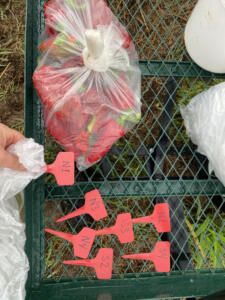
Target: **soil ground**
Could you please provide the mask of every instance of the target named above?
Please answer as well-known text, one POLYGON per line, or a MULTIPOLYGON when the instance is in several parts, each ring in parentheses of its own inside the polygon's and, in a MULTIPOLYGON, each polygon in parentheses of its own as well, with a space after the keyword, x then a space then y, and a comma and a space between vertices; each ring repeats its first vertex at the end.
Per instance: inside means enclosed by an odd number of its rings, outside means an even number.
POLYGON ((25 0, 1 0, 0 7, 0 121, 20 131, 23 131, 23 100, 24 94, 23 90, 24 86, 24 39, 25 17, 25 0))

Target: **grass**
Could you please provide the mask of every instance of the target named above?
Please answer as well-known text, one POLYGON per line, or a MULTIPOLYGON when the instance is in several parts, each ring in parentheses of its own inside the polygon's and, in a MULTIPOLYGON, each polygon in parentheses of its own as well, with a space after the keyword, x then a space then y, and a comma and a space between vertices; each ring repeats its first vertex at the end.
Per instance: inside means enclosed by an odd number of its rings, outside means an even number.
POLYGON ((225 252, 224 248, 225 234, 225 212, 223 208, 225 200, 222 196, 219 203, 217 199, 206 196, 199 195, 198 197, 186 197, 183 201, 185 205, 185 220, 186 224, 189 234, 189 244, 192 255, 192 261, 194 266, 196 270, 221 269, 225 269, 225 252))
POLYGON ((10 0, 8 1, 2 0, 0 4, 0 42, 1 46, 0 51, 0 108, 1 114, 0 121, 22 132, 23 132, 23 93, 24 71, 24 30, 25 8, 25 0, 10 0))
MULTIPOLYGON (((49 238, 48 241, 48 245, 47 249, 45 253, 45 271, 46 269, 44 276, 47 279, 55 278, 60 275, 62 267, 60 263, 60 266, 59 263, 55 254, 60 247, 61 243, 61 239, 58 238, 53 236, 54 237, 49 238)), ((60 253, 64 256, 62 257, 66 257, 64 253, 60 253)))
POLYGON ((221 269, 225 268, 225 252, 224 248, 225 242, 225 213, 219 207, 215 207, 212 203, 208 204, 209 199, 205 199, 198 196, 195 200, 195 212, 193 209, 193 204, 192 207, 191 217, 186 216, 186 224, 188 229, 190 233, 190 245, 192 252, 192 258, 196 269, 221 269))
POLYGON ((190 223, 188 219, 186 219, 186 223, 192 237, 191 242, 191 246, 193 250, 193 260, 195 264, 196 269, 209 269, 207 268, 216 269, 221 269, 225 268, 225 255, 224 251, 225 237, 225 227, 221 229, 222 224, 217 224, 212 216, 207 216, 202 223, 198 224, 197 226, 190 223))

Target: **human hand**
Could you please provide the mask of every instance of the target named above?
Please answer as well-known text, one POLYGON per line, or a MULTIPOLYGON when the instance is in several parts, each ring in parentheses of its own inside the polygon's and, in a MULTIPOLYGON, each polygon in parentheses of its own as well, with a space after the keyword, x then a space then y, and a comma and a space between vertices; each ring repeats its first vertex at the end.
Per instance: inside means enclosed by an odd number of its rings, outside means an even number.
POLYGON ((20 163, 18 157, 10 153, 6 150, 9 146, 16 143, 20 140, 24 138, 24 136, 20 133, 15 130, 11 129, 3 124, 1 122, 0 125, 0 168, 8 168, 19 171, 24 171, 26 170, 24 166, 20 163))

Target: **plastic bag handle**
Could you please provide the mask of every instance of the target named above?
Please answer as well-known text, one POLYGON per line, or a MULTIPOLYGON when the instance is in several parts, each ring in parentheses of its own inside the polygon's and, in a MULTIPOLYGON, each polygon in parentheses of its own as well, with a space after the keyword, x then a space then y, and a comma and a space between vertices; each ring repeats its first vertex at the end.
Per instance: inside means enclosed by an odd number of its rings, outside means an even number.
POLYGON ((94 59, 96 59, 100 57, 104 50, 104 43, 101 36, 101 32, 99 30, 89 29, 91 30, 86 30, 85 34, 86 42, 87 47, 89 56, 90 56, 94 59))

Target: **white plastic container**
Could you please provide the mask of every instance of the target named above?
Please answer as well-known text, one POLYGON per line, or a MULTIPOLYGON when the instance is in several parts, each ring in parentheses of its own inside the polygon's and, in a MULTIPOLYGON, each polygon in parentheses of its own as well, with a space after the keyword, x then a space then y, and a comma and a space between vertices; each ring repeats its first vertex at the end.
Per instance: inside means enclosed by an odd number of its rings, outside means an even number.
POLYGON ((225 0, 198 0, 198 3, 196 5, 186 26, 185 33, 185 42, 187 50, 194 62, 204 69, 211 72, 218 73, 225 73, 225 0))

